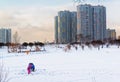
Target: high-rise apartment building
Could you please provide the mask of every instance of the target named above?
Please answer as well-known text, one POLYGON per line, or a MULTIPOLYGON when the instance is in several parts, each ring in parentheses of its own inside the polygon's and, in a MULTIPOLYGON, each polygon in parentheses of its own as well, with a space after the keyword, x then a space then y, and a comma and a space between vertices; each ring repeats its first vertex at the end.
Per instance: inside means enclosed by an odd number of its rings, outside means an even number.
POLYGON ((77 24, 77 13, 76 12, 64 11, 60 11, 59 13, 58 11, 58 16, 55 17, 55 41, 58 43, 67 43, 74 42, 76 40, 76 36, 77 24))
POLYGON ((116 33, 115 29, 107 29, 106 32, 106 39, 109 40, 115 40, 116 38, 116 33))
POLYGON ((71 42, 76 42, 77 40, 77 12, 71 12, 71 42))
POLYGON ((86 5, 78 5, 77 8, 77 13, 75 12, 66 11, 62 11, 58 12, 58 16, 55 17, 55 39, 56 43, 65 43, 76 42, 77 40, 81 42, 89 42, 95 40, 99 40, 103 41, 106 40, 106 8, 103 6, 97 5, 99 6, 93 6, 89 4, 84 4, 86 5))
POLYGON ((84 4, 86 5, 81 5, 77 6, 77 34, 79 37, 80 41, 86 41, 86 42, 88 41, 99 40, 103 41, 105 39, 106 25, 106 11, 105 7, 101 6, 92 6, 88 4, 84 4))
POLYGON ((93 22, 92 19, 93 21, 92 17, 93 19, 92 14, 94 14, 90 11, 92 11, 92 6, 90 5, 85 4, 87 5, 81 5, 77 6, 77 34, 79 37, 80 41, 85 41, 85 40, 89 41, 87 40, 91 41, 93 38, 93 24, 92 26, 93 22))
POLYGON ((11 29, 8 29, 0 28, 0 42, 3 43, 10 43, 11 41, 11 29))
POLYGON ((106 37, 105 38, 106 32, 106 8, 102 6, 93 6, 93 12, 92 10, 93 14, 93 34, 94 32, 93 36, 93 40, 99 40, 104 41, 106 37))
POLYGON ((54 20, 56 21, 54 21, 55 27, 55 43, 58 43, 58 15, 57 17, 56 15, 54 20))
POLYGON ((61 43, 69 43, 70 41, 70 30, 71 32, 70 23, 70 11, 62 11, 58 12, 58 42, 61 43))

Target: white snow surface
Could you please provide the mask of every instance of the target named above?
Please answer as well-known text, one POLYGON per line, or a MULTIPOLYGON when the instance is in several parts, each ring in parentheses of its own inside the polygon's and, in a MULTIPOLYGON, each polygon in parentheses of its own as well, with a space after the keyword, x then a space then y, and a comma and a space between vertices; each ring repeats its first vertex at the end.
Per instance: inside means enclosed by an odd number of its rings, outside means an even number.
POLYGON ((32 52, 27 55, 26 53, 9 53, 8 54, 7 49, 4 48, 0 49, 0 62, 4 64, 5 68, 8 68, 9 70, 9 75, 10 81, 8 82, 120 82, 120 48, 114 45, 107 48, 104 45, 104 48, 100 48, 100 50, 97 49, 99 48, 94 48, 92 47, 91 49, 86 46, 85 47, 83 51, 80 46, 78 46, 78 50, 74 50, 76 49, 73 47, 69 51, 65 52, 64 49, 64 45, 60 45, 61 47, 62 48, 57 48, 56 45, 48 45, 46 46, 45 47, 46 51, 36 52, 32 52), (35 71, 28 75, 27 72, 27 67, 30 62, 34 63, 35 65, 35 71))

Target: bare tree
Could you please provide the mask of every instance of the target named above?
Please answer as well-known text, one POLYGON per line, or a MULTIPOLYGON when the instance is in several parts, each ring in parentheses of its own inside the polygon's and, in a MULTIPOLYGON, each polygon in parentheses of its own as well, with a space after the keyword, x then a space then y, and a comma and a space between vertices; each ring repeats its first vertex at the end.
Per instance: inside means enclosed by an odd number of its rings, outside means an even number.
POLYGON ((78 34, 77 37, 78 42, 82 43, 84 41, 83 38, 84 40, 83 34, 78 34))
POLYGON ((8 77, 9 73, 10 72, 6 69, 5 69, 3 65, 0 65, 0 82, 9 82, 10 78, 8 77))
POLYGON ((17 31, 16 31, 14 35, 13 33, 13 41, 16 45, 17 44, 20 42, 20 37, 17 31))

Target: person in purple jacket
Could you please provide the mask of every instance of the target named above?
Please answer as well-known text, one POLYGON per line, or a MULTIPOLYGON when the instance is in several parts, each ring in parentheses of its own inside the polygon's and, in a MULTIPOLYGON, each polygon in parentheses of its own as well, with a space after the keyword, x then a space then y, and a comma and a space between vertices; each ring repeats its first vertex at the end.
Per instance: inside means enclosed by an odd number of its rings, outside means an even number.
POLYGON ((30 73, 35 71, 35 65, 33 63, 29 63, 27 69, 29 75, 30 73))

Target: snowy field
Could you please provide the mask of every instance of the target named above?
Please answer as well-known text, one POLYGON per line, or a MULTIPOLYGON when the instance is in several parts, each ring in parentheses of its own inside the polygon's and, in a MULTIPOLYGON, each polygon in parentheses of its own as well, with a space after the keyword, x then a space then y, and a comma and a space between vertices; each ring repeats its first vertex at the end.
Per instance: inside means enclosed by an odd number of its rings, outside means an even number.
POLYGON ((38 52, 32 52, 27 55, 26 53, 9 53, 8 54, 7 49, 0 49, 0 60, 1 64, 3 61, 4 66, 9 69, 9 78, 12 79, 8 82, 120 82, 120 48, 117 48, 117 46, 111 46, 108 48, 104 47, 99 50, 97 48, 93 48, 89 49, 88 47, 85 47, 83 51, 79 46, 77 51, 73 46, 70 51, 65 52, 63 49, 64 48, 58 48, 54 46, 56 45, 52 45, 50 46, 45 46, 46 51, 38 52), (30 62, 34 63, 36 68, 35 72, 32 72, 29 76, 27 73, 27 67, 30 62))

